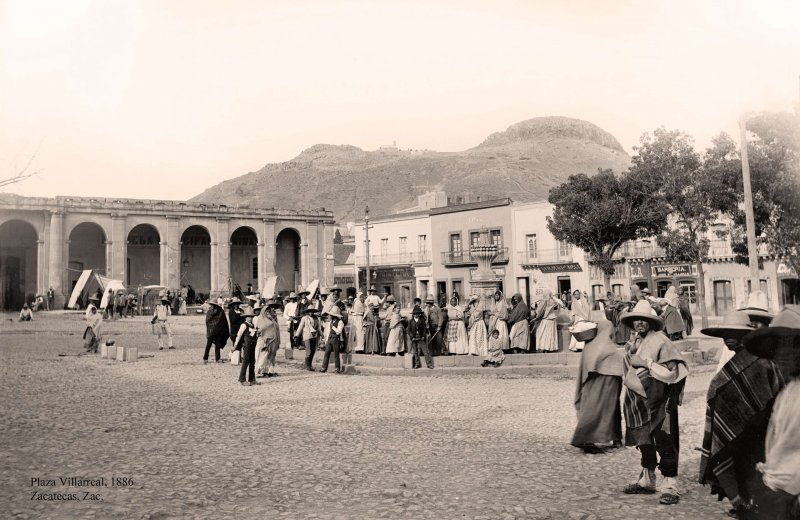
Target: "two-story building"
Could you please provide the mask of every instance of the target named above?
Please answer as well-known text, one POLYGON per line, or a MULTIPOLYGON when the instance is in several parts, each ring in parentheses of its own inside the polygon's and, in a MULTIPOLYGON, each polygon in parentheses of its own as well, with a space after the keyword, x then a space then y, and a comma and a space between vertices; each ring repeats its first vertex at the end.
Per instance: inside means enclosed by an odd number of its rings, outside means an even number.
POLYGON ((481 228, 487 228, 492 243, 498 246, 498 254, 493 263, 493 269, 500 280, 501 290, 506 291, 513 288, 511 271, 509 266, 511 257, 509 245, 512 235, 511 200, 504 198, 430 209, 430 218, 432 234, 432 247, 438 257, 432 266, 433 293, 439 302, 456 292, 463 298, 471 292, 470 282, 477 269, 477 263, 470 254, 470 247, 477 244, 481 228))
POLYGON ((361 289, 374 285, 379 293, 393 294, 403 307, 409 306, 415 296, 423 297, 427 295, 430 289, 431 271, 431 221, 429 212, 425 210, 368 218, 369 230, 364 221, 356 222, 353 227, 355 239, 355 262, 359 275, 358 285, 361 289), (369 281, 365 278, 369 267, 369 281), (367 245, 367 230, 370 238, 367 245))

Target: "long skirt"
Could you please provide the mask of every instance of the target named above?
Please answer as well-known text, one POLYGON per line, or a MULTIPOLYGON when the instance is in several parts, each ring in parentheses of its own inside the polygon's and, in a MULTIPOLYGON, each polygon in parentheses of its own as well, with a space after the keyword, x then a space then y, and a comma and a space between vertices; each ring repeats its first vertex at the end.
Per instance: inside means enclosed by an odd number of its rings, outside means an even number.
POLYGON ((571 443, 574 446, 580 447, 590 445, 608 445, 622 442, 621 410, 620 399, 622 387, 622 378, 618 376, 613 376, 590 373, 587 380, 582 387, 580 400, 577 406, 578 422, 571 443))
POLYGON ((258 338, 256 346, 256 355, 255 370, 257 374, 264 374, 269 373, 271 368, 274 368, 275 360, 275 356, 277 352, 277 341, 274 339, 270 339, 258 338))
POLYGON ((537 327, 536 336, 536 346, 537 350, 550 352, 558 350, 558 334, 556 322, 554 319, 542 319, 537 327))
POLYGON ((468 354, 469 350, 468 338, 464 324, 464 322, 460 320, 449 320, 447 326, 447 342, 449 353, 454 354, 463 355, 468 354))
POLYGON ((365 329, 365 345, 364 352, 367 354, 380 354, 383 348, 382 343, 382 338, 380 328, 374 323, 370 323, 365 329))
POLYGON ((177 314, 180 315, 187 315, 187 307, 185 299, 181 299, 180 302, 177 314))
POLYGON ((664 328, 667 335, 671 335, 684 332, 684 322, 679 310, 669 305, 666 305, 661 317, 664 322, 664 328))
POLYGON ((542 320, 536 328, 536 350, 541 350, 547 352, 554 352, 558 350, 558 328, 556 325, 556 320, 542 320))
POLYGON ((363 324, 363 316, 351 315, 349 325, 350 329, 350 333, 348 336, 348 340, 349 350, 352 352, 364 352, 365 346, 365 336, 363 324))
POLYGON ((401 324, 398 326, 390 329, 387 342, 385 351, 387 354, 394 353, 398 353, 403 352, 403 346, 404 348, 403 340, 404 330, 401 324))
POLYGON ((509 335, 510 337, 510 347, 526 350, 530 350, 530 345, 529 341, 530 337, 529 326, 527 320, 521 320, 513 325, 509 335))
POLYGON ((505 350, 509 348, 509 334, 506 321, 497 318, 492 316, 489 321, 488 334, 491 335, 494 329, 498 330, 502 348, 505 350))
POLYGON ((469 353, 473 355, 486 356, 488 348, 488 335, 486 326, 484 320, 477 320, 470 328, 468 338, 468 347, 469 353))

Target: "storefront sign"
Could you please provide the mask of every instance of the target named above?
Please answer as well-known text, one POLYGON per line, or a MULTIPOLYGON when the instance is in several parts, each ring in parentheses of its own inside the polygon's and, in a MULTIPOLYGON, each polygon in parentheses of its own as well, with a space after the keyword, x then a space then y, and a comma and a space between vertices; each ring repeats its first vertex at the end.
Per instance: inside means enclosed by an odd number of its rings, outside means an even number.
POLYGON ((777 269, 777 275, 783 276, 796 277, 797 275, 791 267, 784 263, 779 263, 777 269))
POLYGON ((680 264, 676 265, 655 265, 651 267, 653 277, 666 277, 689 276, 697 276, 697 270, 696 266, 688 264, 680 264))
MULTIPOLYGON (((414 267, 403 267, 401 268, 373 269, 370 273, 371 280, 370 283, 381 282, 387 282, 413 280, 414 278, 414 267)), ((359 283, 365 283, 365 279, 366 271, 362 268, 359 272, 359 283)))
POLYGON ((352 286, 354 282, 354 276, 334 276, 334 284, 340 287, 348 286, 352 286))
POLYGON ((548 273, 571 272, 582 272, 581 264, 575 263, 563 263, 561 264, 556 264, 538 265, 535 267, 545 274, 548 273))

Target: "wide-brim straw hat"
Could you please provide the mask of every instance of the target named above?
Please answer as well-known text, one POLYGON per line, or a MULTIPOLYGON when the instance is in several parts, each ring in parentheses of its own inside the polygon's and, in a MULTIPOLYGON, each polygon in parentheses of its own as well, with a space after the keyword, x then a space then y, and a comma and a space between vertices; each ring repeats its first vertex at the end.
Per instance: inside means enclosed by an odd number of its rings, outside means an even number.
POLYGON ((234 297, 228 302, 229 306, 237 305, 241 305, 243 303, 238 297, 234 297))
POLYGON ((373 285, 369 287, 368 292, 377 292, 377 290, 375 286, 373 285))
POLYGON ((309 291, 305 290, 298 292, 297 295, 299 297, 303 297, 301 296, 309 295, 310 293, 309 291))
POLYGON ((791 304, 785 306, 774 318, 769 326, 756 329, 743 339, 744 347, 757 356, 769 358, 774 356, 777 349, 786 345, 787 340, 793 343, 794 348, 800 348, 800 305, 791 304))
POLYGON ((435 303, 435 300, 432 295, 427 295, 424 301, 424 303, 435 303))
POLYGON ((253 317, 256 315, 254 310, 252 307, 248 306, 244 306, 242 309, 241 315, 239 316, 246 317, 253 317))
POLYGON ((332 306, 328 312, 329 316, 334 316, 342 319, 342 315, 341 311, 338 306, 332 306))
POLYGON ((93 296, 89 296, 88 301, 93 301, 98 302, 101 300, 95 295, 91 295, 93 296))
POLYGON ((330 294, 335 292, 340 293, 342 292, 342 289, 341 288, 337 286, 334 286, 329 289, 330 294))
POLYGON ((412 311, 412 315, 420 315, 424 314, 424 311, 417 305, 415 305, 412 311))
POLYGON ((290 301, 295 300, 298 298, 296 292, 292 291, 286 298, 286 300, 290 301))
POLYGON ((217 300, 209 300, 206 302, 210 305, 217 306, 215 307, 223 308, 223 305, 217 300))
POLYGON ((723 338, 733 338, 740 339, 757 329, 752 324, 749 314, 743 311, 734 311, 725 315, 721 324, 715 327, 711 327, 702 329, 701 333, 708 336, 723 338))
POLYGON ((662 319, 655 314, 650 304, 645 300, 639 300, 632 310, 622 314, 620 320, 629 327, 633 328, 633 321, 646 321, 649 323, 652 330, 659 331, 664 328, 664 323, 662 319))
POLYGON ((392 295, 388 295, 385 300, 385 302, 390 303, 394 303, 396 302, 396 298, 392 295))
POLYGON ((769 312, 768 313, 769 304, 767 294, 760 290, 756 290, 749 294, 746 307, 737 310, 748 312, 747 314, 758 321, 769 324, 775 315, 769 312))
POLYGON ((309 305, 311 306, 307 306, 303 309, 303 313, 315 313, 319 312, 317 308, 313 306, 309 305))
POLYGON ((282 306, 280 301, 273 299, 271 299, 267 301, 267 306, 271 308, 279 308, 282 306))

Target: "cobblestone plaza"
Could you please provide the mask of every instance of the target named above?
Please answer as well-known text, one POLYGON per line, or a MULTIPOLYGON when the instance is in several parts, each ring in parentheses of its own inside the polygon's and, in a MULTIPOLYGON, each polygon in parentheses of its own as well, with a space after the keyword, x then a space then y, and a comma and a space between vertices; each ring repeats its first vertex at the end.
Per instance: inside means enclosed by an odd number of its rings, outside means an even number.
POLYGON ((697 366, 689 380, 681 417, 681 502, 676 506, 658 506, 658 496, 626 496, 619 491, 638 471, 639 453, 628 448, 601 455, 587 455, 569 445, 575 423, 573 379, 506 377, 390 377, 309 373, 290 363, 279 364, 280 377, 265 379, 260 387, 241 387, 235 382, 239 370, 227 364, 201 365, 204 330, 202 316, 181 317, 175 324, 177 351, 158 351, 146 317, 105 323, 106 337, 128 346, 138 346, 144 358, 135 363, 120 363, 95 356, 80 356, 83 322, 81 314, 40 313, 30 324, 2 320, 0 409, 5 447, 0 464, 4 484, 0 491, 4 517, 17 518, 517 518, 545 519, 724 518, 725 508, 696 483, 706 390, 713 368, 697 366), (68 487, 58 481, 62 478, 105 479, 105 486, 68 487), (35 494, 75 494, 78 501, 34 500, 35 494), (133 485, 120 485, 112 485, 112 477, 130 479, 133 485), (55 479, 55 486, 41 485, 55 479))

